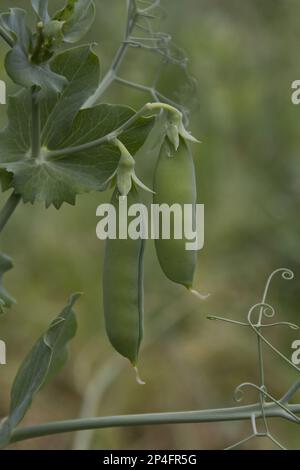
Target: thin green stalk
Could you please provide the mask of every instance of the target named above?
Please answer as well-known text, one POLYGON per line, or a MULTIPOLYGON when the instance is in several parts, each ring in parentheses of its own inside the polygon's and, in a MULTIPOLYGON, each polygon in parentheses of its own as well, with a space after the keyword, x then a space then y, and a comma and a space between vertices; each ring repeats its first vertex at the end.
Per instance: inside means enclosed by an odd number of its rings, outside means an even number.
POLYGON ((90 97, 87 100, 84 104, 81 109, 84 109, 92 107, 104 93, 111 84, 115 79, 115 71, 111 69, 109 69, 107 73, 105 75, 98 87, 95 93, 90 97))
POLYGON ((283 397, 281 398, 280 402, 285 404, 289 402, 289 401, 297 392, 300 388, 300 380, 297 381, 297 382, 293 384, 283 397))
MULTIPOLYGON (((266 390, 265 383, 264 360, 263 343, 261 337, 261 328, 264 312, 264 303, 265 305, 268 289, 268 283, 266 284, 263 295, 261 308, 260 308, 258 321, 255 330, 256 330, 257 338, 258 363, 260 386, 260 388, 263 390, 266 390)), ((265 396, 263 391, 259 394, 261 409, 265 431, 268 433, 268 425, 265 414, 264 410, 265 396)))
POLYGON ((115 81, 121 85, 129 87, 137 90, 143 92, 148 93, 157 101, 161 101, 166 103, 174 107, 182 112, 184 112, 184 107, 178 103, 177 103, 161 93, 154 88, 150 86, 147 86, 124 79, 116 75, 115 80, 115 81))
POLYGON ((137 16, 137 13, 133 15, 132 12, 135 7, 134 0, 129 0, 127 10, 127 18, 125 34, 124 40, 120 46, 115 56, 109 69, 93 95, 87 99, 85 103, 83 104, 82 109, 88 108, 93 106, 104 93, 107 89, 113 82, 126 54, 130 44, 129 44, 128 40, 133 29, 134 28, 137 16))
MULTIPOLYGON (((56 421, 34 426, 26 427, 15 430, 11 438, 11 443, 49 435, 83 430, 133 426, 193 423, 220 422, 246 420, 250 419, 252 414, 256 413, 257 418, 261 417, 260 408, 260 404, 250 405, 231 408, 204 410, 199 411, 160 413, 129 415, 102 417, 61 421, 56 421)), ((279 417, 294 421, 293 418, 289 417, 279 406, 272 404, 265 403, 265 417, 279 417)), ((296 414, 300 414, 300 404, 288 406, 289 410, 296 414)))
MULTIPOLYGON (((260 387, 265 387, 264 365, 263 348, 262 340, 261 339, 260 334, 258 334, 257 337, 258 359, 259 369, 260 387)), ((258 322, 256 326, 257 332, 260 333, 262 323, 264 307, 262 306, 260 309, 258 322)), ((263 296, 262 303, 264 305, 266 301, 266 296, 267 292, 265 291, 263 296)), ((262 402, 264 401, 264 397, 262 393, 261 398, 262 396, 262 402)))
POLYGON ((39 157, 41 145, 40 131, 41 133, 40 124, 40 105, 38 99, 38 92, 35 86, 32 89, 32 130, 31 128, 32 136, 32 146, 31 150, 32 154, 32 159, 36 159, 39 157))
MULTIPOLYGON (((257 344, 258 358, 259 376, 260 384, 260 388, 263 388, 265 391, 265 380, 264 367, 263 346, 260 335, 257 335, 257 344)), ((263 415, 263 420, 266 433, 267 431, 268 433, 268 426, 266 421, 266 417, 264 411, 264 404, 265 400, 264 393, 260 391, 259 395, 260 401, 261 411, 263 415)), ((260 327, 257 328, 258 333, 260 333, 260 327)))
POLYGON ((122 85, 127 86, 134 89, 148 93, 152 94, 152 90, 153 91, 151 87, 142 85, 128 80, 124 79, 120 77, 116 76, 115 78, 116 82, 122 85))
POLYGON ((8 199, 6 203, 0 212, 0 232, 3 230, 19 203, 21 199, 21 196, 16 194, 17 193, 13 192, 8 199))

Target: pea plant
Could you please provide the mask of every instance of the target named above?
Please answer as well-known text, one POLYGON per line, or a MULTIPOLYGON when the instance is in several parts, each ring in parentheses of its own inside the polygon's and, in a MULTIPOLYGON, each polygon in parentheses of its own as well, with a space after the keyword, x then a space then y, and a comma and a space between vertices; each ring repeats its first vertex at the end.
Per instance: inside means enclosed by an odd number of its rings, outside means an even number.
MULTIPOLYGON (((196 205, 196 180, 191 147, 198 142, 188 130, 188 112, 184 105, 159 92, 156 85, 163 67, 170 62, 175 63, 186 73, 186 84, 193 87, 193 82, 188 75, 185 55, 172 44, 170 36, 153 29, 153 23, 160 1, 128 0, 125 36, 108 71, 100 81, 99 60, 91 45, 73 45, 83 39, 94 21, 96 3, 92 0, 67 0, 56 13, 49 10, 47 0, 30 0, 35 17, 34 27, 29 29, 26 11, 15 7, 0 14, 0 35, 7 45, 5 67, 7 74, 19 89, 8 101, 7 124, 0 134, 0 180, 3 191, 10 191, 10 195, 0 214, 0 232, 4 228, 20 202, 33 204, 38 201, 59 209, 63 203, 75 204, 77 195, 88 192, 112 190, 111 203, 118 213, 124 197, 129 205, 138 204, 142 190, 152 193, 155 204, 196 205), (152 51, 160 57, 160 64, 155 81, 151 87, 126 80, 119 75, 120 66, 129 48, 138 48, 152 51), (150 95, 150 100, 137 111, 128 106, 102 103, 103 93, 115 82, 150 95), (157 158, 152 191, 141 180, 135 171, 135 155, 149 144, 149 140, 155 143, 157 158)), ((0 428, 0 444, 3 448, 14 442, 50 434, 122 426, 221 421, 250 420, 252 427, 251 435, 229 449, 255 437, 268 437, 276 446, 283 447, 269 430, 268 418, 281 417, 299 424, 300 405, 292 405, 288 402, 300 387, 299 380, 279 401, 268 392, 264 375, 263 350, 265 346, 270 348, 299 372, 298 368, 270 343, 263 333, 263 328, 280 325, 296 329, 296 325, 287 322, 263 324, 263 319, 275 315, 275 309, 265 302, 271 280, 276 271, 268 280, 262 301, 251 308, 245 323, 214 316, 208 318, 250 327, 257 337, 260 384, 244 383, 237 388, 237 395, 247 387, 257 389, 259 401, 254 404, 222 409, 169 413, 100 417, 46 423, 23 428, 18 426, 30 407, 36 395, 59 371, 67 359, 68 344, 75 334, 77 327, 74 306, 81 294, 72 294, 64 308, 35 343, 19 368, 11 389, 11 399, 7 417, 2 420, 0 428), (262 421, 263 431, 257 431, 257 420, 262 421), (256 309, 260 312, 257 321, 252 320, 256 309)), ((116 238, 106 240, 103 274, 103 301, 106 331, 112 346, 133 365, 140 383, 137 367, 139 350, 143 335, 143 269, 144 239, 116 238)), ((185 250, 186 237, 165 239, 160 235, 155 239, 156 253, 162 270, 168 279, 182 286, 202 300, 207 297, 194 289, 193 280, 196 263, 196 250, 185 250)), ((0 305, 2 312, 13 306, 15 299, 3 286, 2 277, 12 266, 12 258, 0 253, 0 305)), ((278 270, 286 280, 294 276, 289 269, 278 270)))

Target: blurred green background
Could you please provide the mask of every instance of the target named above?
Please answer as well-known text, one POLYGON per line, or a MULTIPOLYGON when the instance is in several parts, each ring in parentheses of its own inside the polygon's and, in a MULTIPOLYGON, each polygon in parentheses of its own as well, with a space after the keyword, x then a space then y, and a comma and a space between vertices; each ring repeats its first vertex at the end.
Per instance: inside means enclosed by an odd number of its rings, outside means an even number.
MULTIPOLYGON (((300 78, 299 0, 185 0, 161 0, 163 11, 159 29, 168 32, 189 57, 189 73, 197 79, 197 93, 190 93, 191 129, 203 144, 193 147, 199 188, 199 199, 206 207, 205 247, 199 254, 195 287, 212 295, 206 302, 201 302, 164 278, 156 260, 152 243, 148 243, 146 258, 145 300, 146 312, 145 339, 140 358, 140 371, 147 384, 142 387, 136 384, 133 372, 127 362, 114 352, 105 335, 101 303, 101 277, 103 245, 95 236, 96 208, 101 201, 109 199, 109 194, 89 194, 78 197, 76 207, 65 205, 59 210, 21 204, 1 236, 1 250, 13 257, 16 268, 5 276, 5 285, 18 300, 18 304, 0 320, 0 338, 6 341, 8 365, 0 367, 0 416, 7 414, 10 387, 20 362, 35 340, 62 308, 70 292, 83 291, 84 295, 77 306, 79 331, 72 344, 69 362, 62 373, 38 395, 23 424, 39 423, 50 420, 74 418, 79 416, 186 410, 233 406, 233 392, 238 383, 257 380, 256 340, 249 329, 206 320, 206 314, 224 315, 243 322, 251 305, 260 300, 267 276, 277 267, 290 267, 295 273, 295 280, 287 282, 277 277, 272 285, 270 302, 277 308, 278 320, 297 322, 299 313, 300 252, 299 248, 300 142, 300 108, 291 104, 291 82, 300 78)), ((14 449, 193 449, 217 449, 226 447, 251 432, 250 422, 235 422, 117 429, 47 437, 13 445, 14 449)), ((126 1, 97 0, 97 18, 88 40, 98 43, 95 48, 101 59, 102 71, 106 71, 123 35, 126 16, 126 1)), ((133 49, 121 69, 121 76, 150 86, 159 57, 149 51, 133 49)), ((300 375, 266 350, 266 377, 270 393, 279 398, 300 375)), ((115 84, 103 99, 115 103, 125 103, 137 108, 150 98, 146 94, 115 84)), ((300 449, 300 429, 295 425, 272 419, 271 429, 278 440, 291 449, 300 449)), ((290 358, 292 341, 300 338, 300 332, 277 328, 267 333, 269 339, 290 358)), ((184 90, 180 89, 182 74, 174 68, 161 75, 160 91, 169 96, 184 96, 184 90)), ((140 156, 139 174, 150 184, 154 163, 140 156)), ((1 11, 16 5, 30 10, 30 0, 15 1, 1 0, 1 11)), ((242 448, 259 449, 275 448, 266 439, 257 439, 242 448)), ((7 48, 1 40, 0 78, 8 81, 2 62, 7 48)), ((251 392, 245 395, 245 403, 251 403, 258 398, 251 392)), ((1 124, 5 123, 6 105, 0 106, 1 124)), ((51 6, 61 6, 63 2, 51 0, 51 6)), ((1 194, 1 204, 5 202, 8 194, 1 194)))

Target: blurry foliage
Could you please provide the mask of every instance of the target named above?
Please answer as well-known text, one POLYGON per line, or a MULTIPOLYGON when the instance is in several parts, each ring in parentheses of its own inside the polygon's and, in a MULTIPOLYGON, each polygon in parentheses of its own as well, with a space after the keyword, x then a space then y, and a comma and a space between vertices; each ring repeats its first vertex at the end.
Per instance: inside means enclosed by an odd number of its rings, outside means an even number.
MULTIPOLYGON (((266 277, 275 268, 285 266, 294 270, 297 279, 287 283, 278 279, 274 283, 271 296, 281 320, 298 321, 300 261, 299 239, 300 233, 299 205, 300 193, 300 108, 292 106, 290 84, 300 76, 298 0, 214 0, 162 0, 164 20, 160 28, 170 33, 190 58, 190 73, 197 78, 197 94, 193 92, 191 120, 192 131, 202 141, 202 145, 194 147, 199 189, 199 201, 206 204, 205 249, 200 252, 196 286, 212 294, 208 301, 200 303, 178 287, 165 280, 155 259, 152 243, 148 244, 146 259, 146 340, 154 318, 164 325, 169 319, 162 307, 170 303, 172 309, 181 308, 183 319, 142 353, 140 369, 148 384, 142 388, 136 385, 130 366, 124 370, 110 388, 98 410, 100 415, 204 408, 233 405, 232 392, 235 386, 244 380, 256 381, 255 342, 247 330, 207 321, 204 316, 209 313, 227 315, 241 320, 253 303, 260 298, 266 277), (180 295, 179 308, 174 301, 174 295, 180 295)), ((104 333, 101 302, 101 272, 103 245, 95 236, 96 208, 101 201, 108 201, 108 194, 81 195, 75 208, 65 205, 60 211, 21 205, 1 237, 1 249, 14 258, 15 269, 6 275, 6 285, 18 300, 18 304, 1 321, 0 336, 8 345, 8 365, 1 368, 0 416, 7 411, 9 388, 21 359, 70 293, 79 290, 85 293, 78 307, 79 332, 72 346, 72 355, 65 372, 41 394, 24 423, 75 417, 79 412, 82 396, 91 375, 114 354, 104 333)), ((184 425, 95 431, 93 448, 221 448, 247 433, 249 422, 203 425, 184 425)), ((99 43, 95 48, 100 57, 104 74, 122 37, 125 18, 125 1, 97 0, 97 19, 88 39, 99 43)), ((150 52, 132 50, 122 68, 122 76, 148 85, 154 59, 150 52)), ((267 377, 272 393, 280 395, 295 379, 295 373, 270 355, 266 354, 267 377)), ((110 102, 122 102, 137 107, 150 98, 137 91, 115 84, 104 98, 110 102)), ((18 444, 14 448, 71 448, 73 435, 61 435, 18 444)), ((299 428, 273 419, 272 426, 290 448, 299 449, 299 428)), ((273 342, 289 356, 291 341, 300 337, 295 332, 271 332, 273 342)), ((180 77, 171 66, 161 76, 159 86, 162 93, 173 92, 174 84, 179 85, 180 77)), ((264 440, 253 441, 256 449, 270 446, 264 440)), ((147 164, 146 180, 151 181, 153 166, 147 164)), ((1 10, 11 6, 11 1, 1 0, 1 10)), ((0 106, 1 123, 5 122, 5 106, 0 106)), ((13 5, 23 7, 30 1, 16 0, 13 5)), ((0 78, 6 79, 1 59, 0 78)), ((1 41, 1 58, 7 49, 1 41)), ((50 1, 54 7, 62 4, 58 1, 50 1)))

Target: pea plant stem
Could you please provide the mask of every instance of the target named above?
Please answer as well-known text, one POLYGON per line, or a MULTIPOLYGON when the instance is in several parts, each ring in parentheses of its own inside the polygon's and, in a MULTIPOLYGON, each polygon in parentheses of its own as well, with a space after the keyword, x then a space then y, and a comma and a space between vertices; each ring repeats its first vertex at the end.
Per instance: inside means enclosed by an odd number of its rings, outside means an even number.
POLYGON ((40 140, 41 142, 40 133, 40 107, 38 99, 38 92, 34 86, 32 89, 32 147, 31 152, 32 150, 32 155, 31 155, 33 159, 37 159, 39 157, 40 151, 40 140))
POLYGON ((294 383, 282 398, 281 398, 280 402, 285 404, 286 403, 291 399, 300 388, 300 380, 298 380, 295 384, 294 383))
MULTIPOLYGON (((218 422, 249 420, 254 413, 257 418, 261 418, 261 413, 260 404, 253 405, 242 406, 231 408, 215 409, 195 411, 181 412, 158 413, 116 416, 90 418, 61 421, 56 421, 34 426, 19 428, 14 431, 11 438, 11 443, 39 437, 62 433, 94 429, 98 429, 119 427, 152 425, 175 424, 218 422)), ((273 403, 265 403, 265 416, 269 418, 274 417, 279 417, 294 421, 294 419, 285 412, 277 405, 273 403)), ((300 414, 300 403, 293 405, 288 405, 288 409, 295 414, 300 414)))
POLYGON ((8 199, 6 203, 0 212, 0 232, 3 230, 19 203, 21 199, 21 196, 17 195, 14 191, 8 199))
POLYGON ((153 96, 154 95, 153 92, 154 91, 151 87, 143 85, 127 80, 117 76, 115 78, 116 82, 122 85, 145 92, 149 93, 153 96))
POLYGON ((265 394, 264 396, 265 384, 264 359, 263 343, 261 337, 261 328, 264 312, 264 305, 266 301, 266 298, 268 290, 268 283, 266 287, 265 287, 262 299, 262 305, 259 311, 259 316, 257 326, 257 343, 258 361, 258 365, 260 384, 261 391, 259 396, 260 400, 261 411, 263 416, 263 420, 265 432, 268 432, 268 426, 265 415, 264 410, 265 394))
POLYGON ((109 69, 100 83, 97 89, 93 95, 87 99, 87 101, 83 104, 82 109, 91 107, 95 104, 108 88, 114 81, 116 77, 116 74, 120 67, 123 61, 128 49, 130 45, 129 39, 133 29, 135 25, 138 14, 136 10, 135 1, 133 0, 128 0, 127 13, 127 19, 124 39, 116 53, 116 54, 109 69))

